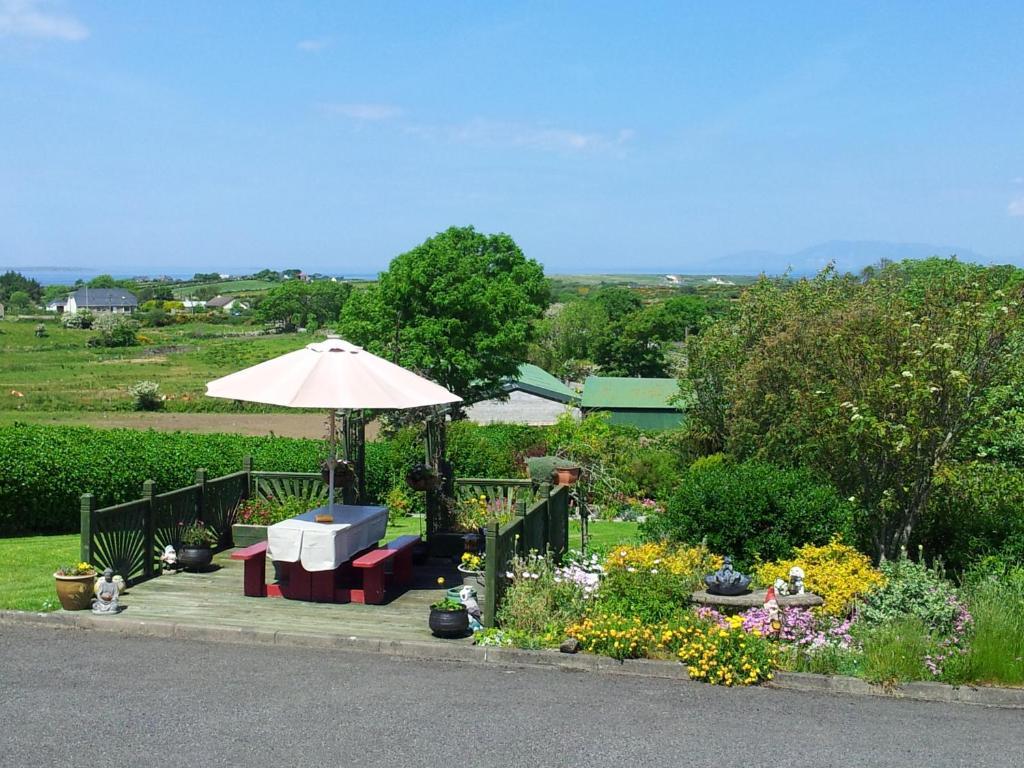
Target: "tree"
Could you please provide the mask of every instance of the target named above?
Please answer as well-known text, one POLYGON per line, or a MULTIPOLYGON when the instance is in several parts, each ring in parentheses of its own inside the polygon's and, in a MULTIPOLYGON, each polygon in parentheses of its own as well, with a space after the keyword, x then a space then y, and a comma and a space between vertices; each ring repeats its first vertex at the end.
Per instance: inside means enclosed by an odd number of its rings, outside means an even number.
POLYGON ((336 322, 351 291, 351 285, 343 282, 321 281, 310 283, 294 280, 290 280, 269 290, 257 307, 255 313, 257 319, 261 321, 281 324, 288 330, 309 325, 315 321, 317 325, 336 322))
POLYGON ((95 277, 88 281, 88 286, 92 288, 115 288, 120 287, 120 283, 108 274, 103 274, 95 277))
POLYGON ((263 269, 253 275, 253 278, 261 280, 271 281, 275 282, 281 280, 281 274, 275 270, 267 269, 263 269))
POLYGON ((553 307, 550 315, 535 323, 535 343, 530 350, 530 361, 558 376, 567 377, 569 370, 578 368, 579 361, 594 360, 599 342, 607 332, 609 321, 604 307, 595 301, 578 299, 557 307, 553 307))
POLYGON ((954 458, 966 434, 1004 393, 1019 390, 1024 332, 1020 318, 1023 279, 1020 272, 964 266, 956 261, 930 260, 921 264, 888 264, 861 279, 831 271, 788 287, 764 279, 745 293, 731 314, 694 340, 686 386, 691 394, 690 420, 708 447, 786 465, 804 464, 826 473, 844 497, 852 497, 866 512, 866 535, 879 557, 895 557, 907 543, 926 508, 938 472, 954 458))
POLYGON ((12 310, 19 311, 26 311, 31 307, 32 301, 29 293, 23 290, 16 290, 10 294, 8 301, 12 310))
POLYGON ((20 291, 26 293, 29 297, 31 302, 37 302, 41 299, 43 290, 41 284, 36 280, 27 278, 15 271, 8 271, 0 276, 0 301, 9 301, 14 293, 20 291))
POLYGON ((195 273, 193 277, 193 282, 216 282, 221 280, 219 273, 210 272, 212 273, 195 273))
POLYGON ((342 311, 341 332, 346 338, 434 380, 465 399, 492 394, 503 378, 514 375, 525 358, 533 332, 532 321, 539 317, 548 303, 548 289, 541 266, 535 260, 527 259, 511 237, 505 234, 486 235, 468 227, 452 227, 394 259, 375 285, 354 293, 342 311))

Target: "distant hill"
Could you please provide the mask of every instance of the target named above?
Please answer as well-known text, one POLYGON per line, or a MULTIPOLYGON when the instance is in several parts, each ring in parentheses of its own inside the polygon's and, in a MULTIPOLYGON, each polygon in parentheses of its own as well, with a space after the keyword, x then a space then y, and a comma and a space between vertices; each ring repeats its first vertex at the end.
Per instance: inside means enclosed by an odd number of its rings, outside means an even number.
POLYGON ((791 254, 785 254, 769 251, 743 251, 718 259, 712 260, 701 268, 709 273, 745 275, 764 273, 772 275, 781 274, 788 270, 795 275, 814 275, 832 261, 840 271, 856 272, 883 259, 896 261, 936 256, 947 257, 954 254, 963 261, 986 263, 983 256, 967 248, 920 243, 901 243, 881 241, 846 241, 836 240, 820 243, 791 254))

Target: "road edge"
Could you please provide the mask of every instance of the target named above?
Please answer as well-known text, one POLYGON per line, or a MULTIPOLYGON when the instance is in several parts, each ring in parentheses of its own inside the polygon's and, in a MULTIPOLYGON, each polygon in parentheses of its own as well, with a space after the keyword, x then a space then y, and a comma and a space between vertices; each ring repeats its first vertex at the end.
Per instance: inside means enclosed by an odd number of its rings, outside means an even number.
MULTIPOLYGON (((420 660, 465 662, 516 667, 542 668, 648 678, 690 680, 685 667, 677 662, 642 659, 619 661, 589 654, 566 654, 556 651, 474 646, 462 643, 382 639, 334 634, 245 628, 132 619, 124 616, 98 617, 86 612, 64 612, 38 613, 0 609, 0 626, 7 624, 106 632, 128 637, 170 638, 223 643, 347 650, 420 660)), ((917 682, 894 686, 876 686, 857 678, 806 673, 778 672, 766 687, 782 690, 879 697, 1024 710, 1024 689, 978 686, 956 686, 935 682, 917 682)))

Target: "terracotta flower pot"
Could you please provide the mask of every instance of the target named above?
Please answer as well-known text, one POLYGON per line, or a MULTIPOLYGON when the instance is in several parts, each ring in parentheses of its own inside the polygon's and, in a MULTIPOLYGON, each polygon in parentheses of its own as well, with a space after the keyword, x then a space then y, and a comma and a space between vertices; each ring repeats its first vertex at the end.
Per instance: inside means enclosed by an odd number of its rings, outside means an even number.
POLYGON ((578 482, 581 472, 581 467, 561 467, 554 470, 556 483, 560 485, 572 485, 578 482))
POLYGON ((64 610, 84 610, 90 608, 96 576, 95 572, 88 574, 73 576, 64 576, 55 574, 57 596, 64 610))

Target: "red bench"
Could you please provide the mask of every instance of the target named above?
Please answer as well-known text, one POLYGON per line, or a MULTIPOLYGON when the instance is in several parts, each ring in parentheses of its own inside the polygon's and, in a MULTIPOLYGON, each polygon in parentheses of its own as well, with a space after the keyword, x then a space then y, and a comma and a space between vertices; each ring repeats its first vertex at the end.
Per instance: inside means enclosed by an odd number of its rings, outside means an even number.
POLYGON ((418 535, 406 535, 397 538, 386 545, 387 549, 396 552, 393 570, 393 574, 396 585, 409 586, 413 583, 413 549, 421 540, 418 535))
POLYGON ((268 543, 263 541, 232 553, 229 558, 244 561, 244 596, 267 597, 267 588, 265 578, 265 566, 268 543))
POLYGON ((393 559, 399 552, 391 549, 375 549, 358 557, 351 561, 352 568, 362 570, 362 589, 351 589, 350 598, 352 602, 371 604, 379 604, 383 602, 385 591, 385 575, 384 570, 385 564, 393 559))

